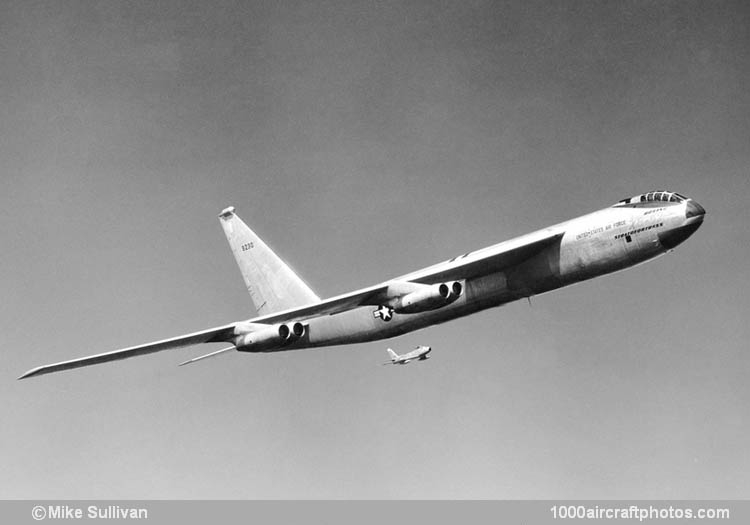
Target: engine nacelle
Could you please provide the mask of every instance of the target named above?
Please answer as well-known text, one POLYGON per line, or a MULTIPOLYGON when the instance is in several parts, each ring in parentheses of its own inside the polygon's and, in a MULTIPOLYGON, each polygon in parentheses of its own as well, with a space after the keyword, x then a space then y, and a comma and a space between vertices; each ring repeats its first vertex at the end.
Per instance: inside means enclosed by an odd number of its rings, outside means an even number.
POLYGON ((404 314, 417 313, 436 309, 451 303, 460 297, 463 290, 462 284, 457 281, 447 283, 443 283, 432 285, 427 285, 423 288, 399 297, 390 305, 396 313, 404 314))
POLYGON ((305 332, 305 328, 303 324, 299 322, 296 322, 290 325, 286 324, 279 325, 279 334, 284 342, 290 342, 299 338, 303 336, 305 332))
POLYGON ((240 335, 235 338, 235 345, 238 351, 253 352, 261 352, 281 347, 290 344, 301 337, 305 334, 305 327, 301 322, 296 322, 291 324, 281 324, 272 326, 240 335))

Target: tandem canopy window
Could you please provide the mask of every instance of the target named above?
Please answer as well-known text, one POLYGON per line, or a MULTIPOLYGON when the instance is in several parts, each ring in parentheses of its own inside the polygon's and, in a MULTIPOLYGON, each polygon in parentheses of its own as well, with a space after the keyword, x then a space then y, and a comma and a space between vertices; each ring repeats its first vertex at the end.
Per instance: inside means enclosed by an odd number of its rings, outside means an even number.
POLYGON ((661 190, 635 196, 631 198, 620 200, 617 204, 628 204, 642 202, 650 202, 654 201, 659 202, 682 202, 687 200, 687 198, 678 193, 661 190))

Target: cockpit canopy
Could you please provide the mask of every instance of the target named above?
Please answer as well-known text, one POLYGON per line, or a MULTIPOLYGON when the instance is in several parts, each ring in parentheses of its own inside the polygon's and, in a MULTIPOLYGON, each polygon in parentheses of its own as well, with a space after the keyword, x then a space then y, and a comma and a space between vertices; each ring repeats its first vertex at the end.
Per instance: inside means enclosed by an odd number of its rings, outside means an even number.
POLYGON ((625 199, 619 201, 618 204, 632 204, 642 202, 660 201, 663 202, 674 202, 679 203, 688 200, 688 198, 678 193, 661 190, 662 191, 655 191, 625 199))

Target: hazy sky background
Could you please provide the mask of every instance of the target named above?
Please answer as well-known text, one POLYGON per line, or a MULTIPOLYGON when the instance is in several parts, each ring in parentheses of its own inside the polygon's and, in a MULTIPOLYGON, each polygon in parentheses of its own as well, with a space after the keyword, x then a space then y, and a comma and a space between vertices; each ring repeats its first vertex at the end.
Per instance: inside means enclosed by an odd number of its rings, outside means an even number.
POLYGON ((606 2, 23 2, 0 4, 0 172, 2 365, 0 369, 0 497, 23 498, 746 498, 750 490, 750 329, 748 168, 750 164, 750 10, 746 2, 630 1, 606 2), (253 316, 252 306, 216 216, 229 204, 322 296, 339 294, 610 205, 621 198, 663 187, 694 197, 709 211, 703 228, 672 254, 640 267, 473 316, 386 342, 266 355, 230 354, 179 369, 177 363, 220 346, 189 348, 22 381, 15 378, 34 366, 161 339, 253 316), (433 360, 404 367, 383 367, 386 345, 406 351, 419 343, 433 346, 433 360))

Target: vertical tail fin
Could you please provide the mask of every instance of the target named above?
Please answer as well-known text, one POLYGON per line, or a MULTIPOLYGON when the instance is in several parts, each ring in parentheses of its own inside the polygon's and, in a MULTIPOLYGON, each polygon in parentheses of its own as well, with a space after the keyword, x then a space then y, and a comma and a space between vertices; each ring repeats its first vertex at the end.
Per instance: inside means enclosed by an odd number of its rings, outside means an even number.
POLYGON ((219 216, 221 224, 241 272, 255 308, 259 315, 263 315, 321 301, 318 297, 290 267, 286 264, 235 214, 233 207, 227 207, 219 216))
POLYGON ((387 348, 387 351, 392 361, 393 361, 397 360, 399 356, 390 348, 387 348))

